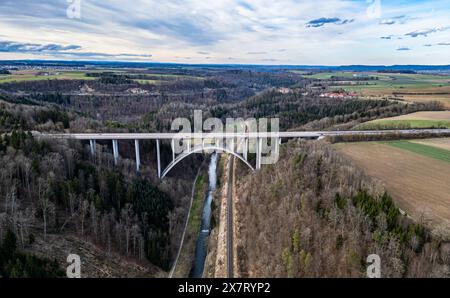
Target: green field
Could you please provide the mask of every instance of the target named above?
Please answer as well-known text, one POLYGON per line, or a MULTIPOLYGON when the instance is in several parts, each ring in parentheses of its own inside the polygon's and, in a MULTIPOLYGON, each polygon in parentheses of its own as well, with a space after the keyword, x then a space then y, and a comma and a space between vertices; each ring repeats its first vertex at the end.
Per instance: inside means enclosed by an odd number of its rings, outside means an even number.
POLYGON ((0 77, 0 83, 20 82, 30 81, 53 80, 95 80, 95 77, 90 77, 86 76, 86 72, 64 72, 57 74, 52 74, 45 76, 46 75, 26 74, 15 74, 3 76, 0 77))
POLYGON ((450 129, 450 121, 440 120, 376 120, 357 125, 353 130, 378 130, 401 129, 450 129))
POLYGON ((387 145, 405 150, 425 156, 450 163, 450 150, 447 150, 421 144, 414 143, 407 141, 390 141, 386 142, 379 142, 386 145, 387 145))
MULTIPOLYGON (((86 75, 86 71, 60 71, 50 71, 48 75, 44 75, 40 74, 36 71, 29 71, 27 72, 16 72, 12 74, 8 75, 0 75, 0 83, 23 82, 30 81, 53 80, 95 80, 99 77, 91 77, 86 75)), ((141 84, 156 84, 164 81, 180 79, 188 79, 199 80, 203 78, 201 77, 185 75, 165 74, 144 74, 150 78, 146 79, 146 78, 141 79, 137 78, 133 78, 133 76, 138 76, 143 74, 130 72, 129 71, 111 70, 106 69, 102 71, 99 70, 95 71, 89 71, 87 72, 92 73, 111 72, 130 76, 132 80, 141 84)))
POLYGON ((442 88, 450 86, 450 77, 448 76, 425 75, 417 74, 386 74, 370 73, 369 76, 378 78, 378 80, 372 80, 365 82, 359 82, 359 85, 345 85, 344 89, 347 89, 353 91, 359 91, 367 89, 376 89, 380 90, 385 89, 392 89, 397 92, 406 92, 410 89, 437 88, 442 88), (406 89, 408 90, 401 90, 406 89))

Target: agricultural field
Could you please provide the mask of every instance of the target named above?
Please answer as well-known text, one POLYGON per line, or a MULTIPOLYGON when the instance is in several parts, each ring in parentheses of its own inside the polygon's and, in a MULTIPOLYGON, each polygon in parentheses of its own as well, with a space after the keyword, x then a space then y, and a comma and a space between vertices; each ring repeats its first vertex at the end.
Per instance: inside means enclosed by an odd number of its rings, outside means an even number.
POLYGON ((450 128, 450 111, 426 111, 424 112, 420 112, 388 118, 374 120, 357 125, 354 129, 357 130, 372 130, 395 129, 429 129, 433 128, 437 129, 446 128, 450 128))
POLYGON ((86 72, 82 71, 66 71, 68 72, 62 71, 18 71, 8 75, 4 75, 0 76, 0 84, 4 83, 17 82, 31 81, 46 80, 53 80, 57 79, 64 80, 93 80, 96 78, 86 76, 86 72))
MULTIPOLYGON (((413 142, 400 140, 401 141, 395 141, 383 142, 382 144, 391 146, 412 152, 418 154, 440 160, 450 163, 450 150, 445 149, 441 148, 437 148, 436 146, 430 146, 424 143, 427 141, 422 141, 422 143, 413 142)), ((442 139, 445 140, 449 139, 442 139)))
POLYGON ((433 139, 417 140, 409 141, 413 143, 421 144, 429 146, 443 149, 448 150, 450 151, 450 138, 437 138, 433 139))
POLYGON ((300 71, 294 70, 295 71, 290 71, 304 76, 305 77, 315 79, 330 79, 333 77, 344 77, 353 78, 355 73, 351 72, 321 72, 313 74, 305 74, 305 72, 304 71, 300 71))
POLYGON ((365 97, 386 98, 394 98, 406 101, 417 101, 421 102, 438 101, 443 103, 446 107, 450 108, 450 76, 446 75, 412 74, 371 73, 362 73, 358 76, 374 77, 378 80, 358 81, 354 80, 355 73, 351 72, 333 72, 327 73, 325 72, 312 75, 305 75, 305 77, 324 80, 328 80, 332 77, 348 77, 350 81, 338 82, 330 82, 333 89, 343 89, 349 92, 355 92, 365 97))
POLYGON ((27 81, 50 80, 95 80, 99 78, 95 76, 88 76, 87 73, 112 73, 129 77, 135 82, 142 84, 157 84, 164 81, 183 79, 194 79, 192 80, 202 79, 201 77, 185 75, 149 73, 137 73, 130 69, 128 70, 104 69, 98 69, 94 71, 71 71, 49 70, 42 71, 34 70, 28 70, 14 71, 9 75, 0 75, 0 83, 21 82, 27 81), (138 78, 139 75, 143 75, 149 78, 138 78))
MULTIPOLYGON (((430 145, 426 145, 427 142, 434 143, 438 141, 434 140, 421 140, 422 144, 417 143, 417 141, 369 142, 359 143, 337 144, 336 148, 366 172, 370 176, 380 180, 399 205, 401 209, 416 220, 432 225, 450 224, 450 185, 449 181, 450 173, 450 151, 430 145)), ((446 143, 444 141, 450 142, 448 138, 438 142, 446 143)))

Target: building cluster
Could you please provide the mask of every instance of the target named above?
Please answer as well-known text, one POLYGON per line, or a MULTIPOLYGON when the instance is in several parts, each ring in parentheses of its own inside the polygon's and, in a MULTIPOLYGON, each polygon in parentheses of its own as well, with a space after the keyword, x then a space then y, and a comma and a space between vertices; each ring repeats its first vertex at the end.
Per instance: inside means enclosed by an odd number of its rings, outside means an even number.
POLYGON ((358 94, 357 93, 353 93, 338 91, 334 91, 336 92, 331 92, 321 93, 320 96, 322 98, 337 98, 342 99, 357 98, 358 96, 358 94))

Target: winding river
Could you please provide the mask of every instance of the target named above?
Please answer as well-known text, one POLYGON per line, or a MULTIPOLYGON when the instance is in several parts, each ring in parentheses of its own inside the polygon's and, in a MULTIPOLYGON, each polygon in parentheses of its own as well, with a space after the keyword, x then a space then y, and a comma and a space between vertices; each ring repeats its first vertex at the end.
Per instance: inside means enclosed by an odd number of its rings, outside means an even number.
POLYGON ((217 180, 217 168, 218 156, 215 152, 211 156, 208 172, 209 181, 209 185, 207 195, 204 201, 202 214, 201 227, 196 244, 195 257, 194 263, 190 273, 190 277, 197 278, 201 278, 203 274, 206 256, 207 254, 207 246, 208 238, 210 231, 211 208, 211 204, 213 199, 213 195, 216 188, 217 180))

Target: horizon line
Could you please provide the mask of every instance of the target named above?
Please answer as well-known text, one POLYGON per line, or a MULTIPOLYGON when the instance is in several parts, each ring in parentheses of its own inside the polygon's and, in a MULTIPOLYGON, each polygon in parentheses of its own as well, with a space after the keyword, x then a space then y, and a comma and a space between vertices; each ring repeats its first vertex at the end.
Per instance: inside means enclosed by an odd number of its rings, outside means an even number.
POLYGON ((61 62, 92 63, 124 63, 147 64, 170 64, 175 65, 198 66, 247 66, 280 67, 353 67, 357 66, 370 67, 381 67, 416 66, 423 67, 421 66, 440 67, 450 67, 450 64, 381 64, 338 64, 334 65, 318 64, 258 64, 236 63, 199 63, 177 62, 142 61, 122 60, 68 60, 46 59, 0 59, 0 63, 9 62, 44 62, 48 63, 55 62, 61 62))

